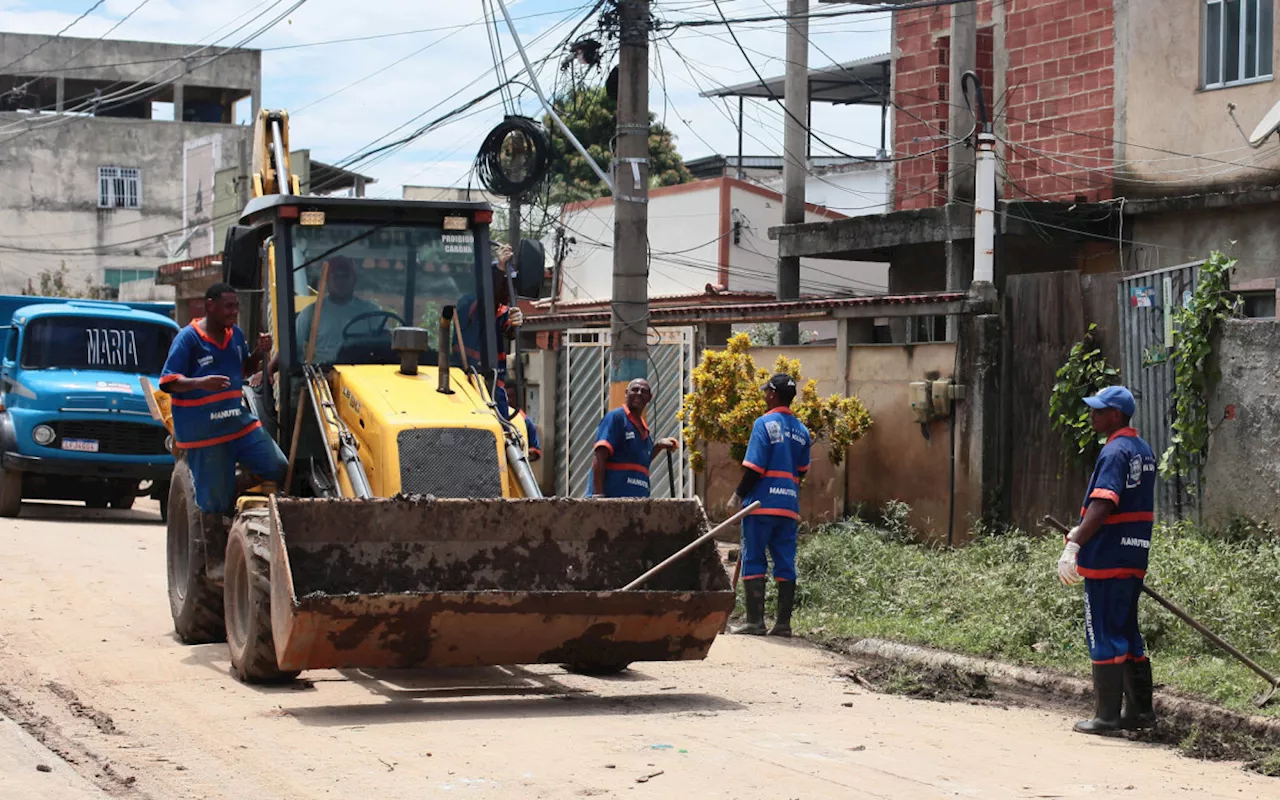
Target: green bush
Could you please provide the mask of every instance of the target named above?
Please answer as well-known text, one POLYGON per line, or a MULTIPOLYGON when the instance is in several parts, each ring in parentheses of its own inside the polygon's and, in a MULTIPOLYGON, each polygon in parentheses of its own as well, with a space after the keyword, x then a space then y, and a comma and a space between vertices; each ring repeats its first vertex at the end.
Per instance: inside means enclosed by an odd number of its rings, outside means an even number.
MULTIPOLYGON (((1017 532, 981 537, 962 549, 941 549, 902 541, 900 530, 888 531, 856 520, 820 527, 802 540, 799 553, 798 629, 819 640, 879 637, 1086 674, 1090 665, 1083 634, 1082 587, 1062 587, 1054 569, 1062 547, 1059 536, 1030 536, 1017 532)), ((1231 643, 1270 668, 1280 670, 1280 541, 1267 536, 1239 541, 1217 537, 1187 525, 1158 527, 1153 541, 1150 584, 1231 643)), ((1220 703, 1245 709, 1263 685, 1257 677, 1149 599, 1143 599, 1139 618, 1158 680, 1220 703)))

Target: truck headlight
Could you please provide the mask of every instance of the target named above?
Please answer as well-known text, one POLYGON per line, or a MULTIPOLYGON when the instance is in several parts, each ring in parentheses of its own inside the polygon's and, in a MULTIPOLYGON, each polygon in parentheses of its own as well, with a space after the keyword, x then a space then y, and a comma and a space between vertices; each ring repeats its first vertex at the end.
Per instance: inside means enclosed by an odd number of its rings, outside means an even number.
POLYGON ((47 446, 53 443, 56 438, 56 433, 52 427, 42 424, 34 427, 32 434, 33 440, 38 444, 42 446, 47 446))
POLYGON ((165 449, 171 453, 172 453, 174 443, 172 435, 167 435, 164 443, 165 445, 165 449))

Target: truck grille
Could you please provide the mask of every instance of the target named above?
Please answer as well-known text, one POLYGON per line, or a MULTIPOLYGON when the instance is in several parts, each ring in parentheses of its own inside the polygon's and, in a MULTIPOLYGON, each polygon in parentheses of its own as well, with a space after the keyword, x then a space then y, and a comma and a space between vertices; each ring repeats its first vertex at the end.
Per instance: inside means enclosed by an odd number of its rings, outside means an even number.
POLYGON ((401 492, 432 495, 438 498, 494 498, 502 496, 501 480, 495 436, 491 432, 475 429, 426 428, 401 431, 398 437, 401 485, 401 492))
POLYGON ((139 423, 96 421, 57 421, 50 423, 58 437, 50 446, 60 450, 64 439, 86 439, 99 441, 97 453, 107 454, 139 456, 152 455, 162 455, 168 452, 165 446, 166 430, 160 426, 139 423))

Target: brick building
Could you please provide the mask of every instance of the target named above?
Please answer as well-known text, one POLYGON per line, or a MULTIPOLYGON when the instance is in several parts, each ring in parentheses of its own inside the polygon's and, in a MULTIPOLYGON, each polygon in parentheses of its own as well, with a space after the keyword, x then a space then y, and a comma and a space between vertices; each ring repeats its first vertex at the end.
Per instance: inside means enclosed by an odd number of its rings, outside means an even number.
POLYGON ((1004 275, 1068 269, 1096 272, 1147 270, 1197 260, 1217 248, 1240 256, 1239 281, 1272 286, 1280 275, 1280 226, 1274 222, 1280 187, 1280 152, 1275 139, 1255 150, 1245 136, 1280 98, 1273 77, 1276 42, 1272 0, 980 0, 895 12, 892 33, 892 155, 897 159, 892 214, 773 230, 783 254, 890 261, 890 292, 967 287, 972 266, 964 261, 972 246, 972 147, 954 142, 974 127, 958 79, 966 67, 979 73, 998 139, 997 190, 1003 239, 997 266, 997 284, 1004 275))

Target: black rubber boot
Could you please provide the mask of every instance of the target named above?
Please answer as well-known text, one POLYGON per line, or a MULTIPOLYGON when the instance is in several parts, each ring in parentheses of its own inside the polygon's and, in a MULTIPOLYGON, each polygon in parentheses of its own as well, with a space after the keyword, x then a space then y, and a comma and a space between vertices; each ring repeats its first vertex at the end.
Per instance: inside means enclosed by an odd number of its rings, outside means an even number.
POLYGON ((793 608, 796 584, 792 581, 777 581, 777 618, 774 626, 769 632, 770 636, 791 637, 792 633, 790 622, 793 608))
POLYGON ((1110 735, 1120 730, 1120 714, 1124 691, 1125 663, 1117 664, 1094 664, 1092 672, 1095 695, 1095 717, 1090 720, 1078 721, 1072 728, 1077 732, 1099 735, 1110 735))
POLYGON ((1156 724, 1156 716, 1153 705, 1153 682, 1151 665, 1149 660, 1126 662, 1124 677, 1124 707, 1121 717, 1121 727, 1126 730, 1152 730, 1156 724))
POLYGON ((744 624, 732 627, 731 633, 749 635, 765 635, 767 631, 764 622, 765 592, 766 588, 765 577, 748 579, 743 581, 746 609, 746 620, 744 624))

